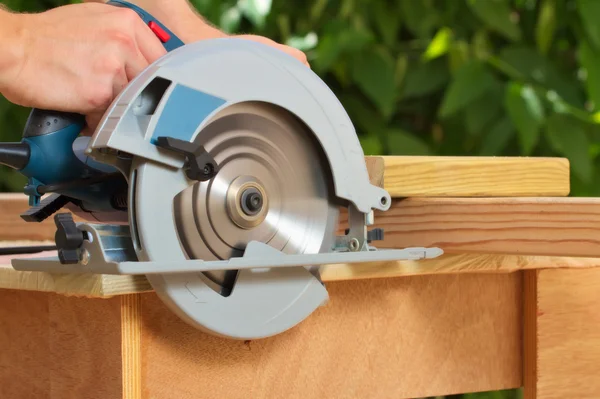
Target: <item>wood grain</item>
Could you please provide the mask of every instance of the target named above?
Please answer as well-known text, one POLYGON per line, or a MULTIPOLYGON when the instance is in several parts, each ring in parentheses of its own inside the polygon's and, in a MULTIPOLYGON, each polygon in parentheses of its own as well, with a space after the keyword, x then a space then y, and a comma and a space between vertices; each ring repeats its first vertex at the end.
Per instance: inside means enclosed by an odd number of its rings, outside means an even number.
POLYGON ((142 308, 141 299, 140 295, 134 294, 132 295, 125 295, 121 297, 121 349, 122 371, 122 399, 142 399, 142 387, 143 383, 141 373, 142 362, 141 357, 142 308))
POLYGON ((364 158, 365 159, 370 181, 370 183, 377 186, 382 187, 384 186, 385 162, 384 157, 378 156, 369 156, 364 158))
MULTIPOLYGON (((402 201, 395 201, 389 211, 375 214, 375 227, 385 228, 385 241, 372 243, 380 248, 400 248, 416 246, 438 246, 448 253, 480 253, 548 256, 570 256, 593 257, 600 256, 600 198, 532 198, 409 198, 402 201)), ((340 233, 346 226, 344 213, 341 220, 340 233)))
POLYGON ((271 398, 331 398, 400 399, 519 387, 522 383, 521 350, 521 274, 480 276, 471 275, 416 277, 392 279, 337 282, 329 285, 331 302, 299 325, 283 334, 267 339, 248 342, 225 340, 204 334, 181 321, 152 293, 143 294, 143 321, 142 344, 144 392, 142 397, 155 399, 248 398, 264 399, 271 398))
POLYGON ((531 297, 536 293, 534 327, 525 331, 535 336, 529 337, 536 345, 530 345, 525 353, 526 365, 530 367, 535 363, 535 368, 525 372, 526 379, 525 387, 526 399, 558 399, 567 398, 590 399, 600 397, 600 380, 598 376, 598 366, 600 362, 600 313, 597 308, 600 301, 600 268, 580 270, 541 270, 535 272, 536 282, 528 287, 537 291, 524 294, 531 297))
POLYGON ((36 272, 29 272, 15 271, 9 264, 0 265, 0 289, 14 289, 31 291, 50 292, 71 296, 76 296, 100 298, 105 298, 129 293, 150 291, 152 289, 145 276, 125 276, 78 274, 60 274, 36 272))
MULTIPOLYGON (((483 253, 549 256, 572 256, 591 257, 600 256, 600 198, 572 198, 529 197, 525 198, 408 198, 404 200, 395 200, 388 212, 376 212, 375 227, 385 228, 385 240, 373 244, 382 248, 401 248, 415 246, 438 246, 448 253, 483 253)), ((14 235, 8 226, 2 226, 0 220, 0 240, 10 240, 14 235)), ((346 214, 343 210, 340 221, 339 234, 346 228, 346 214)), ((29 240, 34 238, 20 237, 29 240)))
POLYGON ((498 274, 545 268, 591 268, 600 266, 600 258, 559 257, 482 254, 453 254, 440 256, 439 258, 414 261, 377 262, 369 262, 361 264, 333 264, 324 266, 322 270, 322 280, 326 282, 365 279, 434 275, 445 274, 498 274))
POLYGON ((69 298, 49 293, 0 290, 0 351, 0 397, 14 399, 80 399, 121 398, 120 318, 119 300, 94 300, 79 298, 69 298))
MULTIPOLYGON (((122 376, 120 343, 121 339, 120 299, 105 300, 81 298, 72 298, 48 293, 50 321, 47 331, 51 338, 51 345, 49 353, 41 353, 49 356, 51 360, 51 399, 101 399, 121 397, 122 376)), ((21 349, 27 351, 27 347, 21 349)))
POLYGON ((51 399, 50 388, 53 360, 50 355, 51 339, 48 333, 48 329, 50 322, 48 294, 6 290, 0 290, 0 397, 15 399, 51 399))
POLYGON ((494 196, 498 197, 555 196, 567 196, 570 191, 570 173, 568 160, 561 158, 519 157, 463 157, 441 156, 394 156, 384 158, 384 188, 394 197, 409 197, 438 196, 483 197, 494 196))

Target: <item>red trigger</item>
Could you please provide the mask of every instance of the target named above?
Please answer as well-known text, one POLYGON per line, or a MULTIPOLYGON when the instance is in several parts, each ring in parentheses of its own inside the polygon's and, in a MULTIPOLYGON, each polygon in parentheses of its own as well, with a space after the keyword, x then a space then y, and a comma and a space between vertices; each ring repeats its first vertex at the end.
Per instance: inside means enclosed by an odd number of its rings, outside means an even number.
POLYGON ((150 21, 148 24, 149 27, 152 31, 163 43, 167 42, 170 38, 170 35, 164 30, 156 23, 154 21, 150 21))

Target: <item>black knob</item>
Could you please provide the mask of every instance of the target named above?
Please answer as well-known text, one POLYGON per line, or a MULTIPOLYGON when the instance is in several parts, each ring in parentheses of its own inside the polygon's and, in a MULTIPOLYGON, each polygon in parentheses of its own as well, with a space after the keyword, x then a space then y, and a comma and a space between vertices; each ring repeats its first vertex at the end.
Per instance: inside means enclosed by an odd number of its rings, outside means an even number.
POLYGON ((384 240, 384 229, 382 228, 376 228, 367 232, 367 242, 369 243, 372 241, 379 241, 384 240))
POLYGON ((58 251, 59 259, 62 264, 75 264, 79 262, 79 249, 83 243, 86 233, 80 230, 76 225, 70 213, 59 213, 61 214, 56 214, 54 218, 57 229, 55 236, 55 241, 58 251))
POLYGON ((218 166, 210 154, 205 150, 203 146, 196 143, 186 141, 170 137, 165 137, 161 136, 156 139, 156 146, 173 151, 184 155, 186 160, 184 167, 188 178, 199 181, 207 181, 213 178, 218 173, 218 166))

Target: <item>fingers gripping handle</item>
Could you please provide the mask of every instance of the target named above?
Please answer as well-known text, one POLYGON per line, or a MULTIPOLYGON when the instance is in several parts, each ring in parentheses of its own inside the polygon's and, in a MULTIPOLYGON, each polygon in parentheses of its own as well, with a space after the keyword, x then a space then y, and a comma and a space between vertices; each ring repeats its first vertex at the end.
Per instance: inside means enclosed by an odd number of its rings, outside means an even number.
MULTIPOLYGON (((30 137, 43 135, 56 132, 61 129, 77 127, 80 133, 85 124, 85 116, 77 114, 64 112, 37 109, 33 109, 31 113, 24 132, 24 137, 30 137)), ((166 50, 171 51, 185 44, 165 26, 150 14, 141 8, 128 2, 119 0, 110 0, 107 4, 119 7, 129 8, 135 11, 154 33, 162 43, 166 50)))
MULTIPOLYGON (((50 184, 68 180, 85 178, 89 173, 89 168, 77 160, 87 157, 76 152, 86 150, 73 144, 86 124, 84 115, 73 113, 34 108, 31 112, 23 133, 23 141, 19 143, 6 143, 0 146, 0 163, 16 169, 29 178, 28 184, 25 188, 25 193, 30 196, 30 206, 38 205, 40 196, 36 189, 41 183, 50 184)), ((162 43, 166 50, 171 51, 185 44, 158 20, 141 8, 128 2, 119 0, 111 0, 107 4, 131 9, 135 11, 162 43)))

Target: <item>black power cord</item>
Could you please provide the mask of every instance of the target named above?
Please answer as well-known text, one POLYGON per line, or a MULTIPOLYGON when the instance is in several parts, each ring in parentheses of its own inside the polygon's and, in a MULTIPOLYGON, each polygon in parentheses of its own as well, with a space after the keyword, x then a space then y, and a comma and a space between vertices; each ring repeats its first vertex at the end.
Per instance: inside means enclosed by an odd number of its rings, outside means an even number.
POLYGON ((56 246, 49 245, 47 246, 29 246, 7 247, 0 247, 0 255, 11 255, 28 254, 57 250, 56 246))

